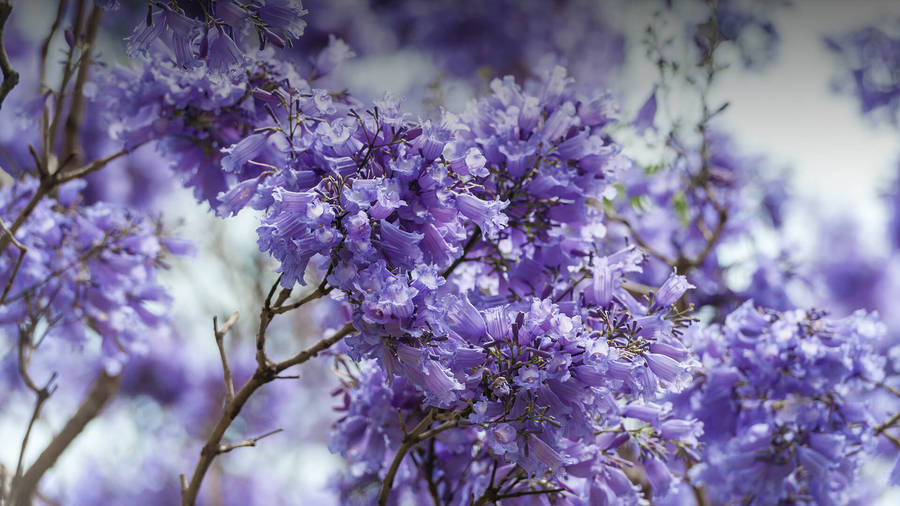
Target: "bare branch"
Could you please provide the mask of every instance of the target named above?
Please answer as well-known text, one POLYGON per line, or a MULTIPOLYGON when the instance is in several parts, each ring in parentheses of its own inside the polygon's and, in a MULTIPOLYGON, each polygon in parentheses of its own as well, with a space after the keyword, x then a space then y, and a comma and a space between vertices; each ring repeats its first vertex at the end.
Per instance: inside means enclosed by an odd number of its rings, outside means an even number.
POLYGON ((16 219, 12 224, 5 232, 6 232, 0 240, 0 253, 4 252, 12 241, 15 234, 40 201, 45 196, 49 193, 50 187, 44 184, 40 184, 32 197, 20 212, 16 219))
POLYGON ((378 506, 386 506, 387 504, 394 479, 399 467, 407 453, 416 445, 421 441, 417 437, 428 428, 434 420, 434 408, 430 408, 421 422, 415 426, 409 434, 405 438, 394 457, 382 483, 377 502, 378 506))
POLYGON ((256 443, 261 440, 272 435, 282 432, 284 429, 280 428, 254 438, 235 443, 227 444, 222 444, 219 446, 218 453, 220 454, 229 452, 237 448, 246 447, 255 447, 256 443))
MULTIPOLYGON (((294 365, 303 363, 334 344, 353 332, 353 325, 348 323, 331 336, 325 338, 293 357, 277 364, 273 365, 267 363, 258 367, 254 374, 241 388, 235 395, 232 401, 228 403, 201 450, 200 457, 189 482, 183 490, 181 505, 190 506, 195 504, 204 477, 215 457, 220 453, 221 441, 226 431, 252 395, 264 385, 278 378, 278 373, 294 365)), ((273 287, 267 299, 268 304, 277 287, 277 283, 273 287)), ((268 322, 261 326, 263 335, 268 322)))
POLYGON ((323 339, 292 357, 276 364, 274 368, 275 372, 279 373, 290 367, 300 364, 315 357, 321 352, 335 344, 355 331, 352 323, 348 322, 331 336, 327 338, 323 339))
POLYGON ((495 496, 495 500, 510 498, 532 495, 543 494, 549 494, 566 491, 565 489, 559 488, 554 488, 552 489, 547 489, 533 490, 521 491, 510 493, 503 494, 495 496))
MULTIPOLYGON (((263 306, 260 311, 260 320, 257 333, 256 344, 256 357, 258 369, 264 369, 269 367, 270 362, 266 354, 266 334, 268 326, 274 314, 272 308, 272 300, 283 276, 279 276, 270 289, 264 301, 263 306)), ((283 289, 278 299, 285 293, 283 289)))
POLYGON ((298 308, 310 302, 326 295, 332 291, 334 287, 326 287, 327 281, 323 280, 321 284, 317 287, 315 291, 303 298, 299 301, 288 305, 284 305, 276 304, 273 310, 273 314, 281 314, 298 308))
POLYGON ((90 67, 94 43, 99 29, 102 11, 98 6, 94 5, 87 20, 86 27, 85 41, 82 50, 81 60, 72 93, 72 98, 68 117, 64 126, 64 134, 62 142, 61 160, 68 160, 71 156, 76 162, 81 160, 83 156, 79 143, 79 138, 83 121, 84 111, 84 97, 83 90, 87 80, 90 67))
POLYGON ((56 179, 55 184, 58 185, 86 176, 101 169, 113 161, 129 154, 145 143, 139 143, 137 145, 124 149, 100 159, 96 160, 77 169, 67 172, 56 179))
POLYGON ((3 80, 0 84, 0 107, 8 94, 19 83, 19 74, 13 69, 7 53, 3 38, 5 25, 12 11, 12 6, 9 0, 0 1, 0 70, 2 70, 3 80))
POLYGON ((900 412, 899 412, 893 416, 885 422, 875 427, 875 435, 877 436, 885 432, 885 430, 892 427, 897 424, 900 420, 900 412))
POLYGON ((30 506, 32 497, 35 493, 39 482, 43 476, 56 462, 59 457, 92 420, 100 413, 106 404, 115 394, 118 390, 120 379, 120 375, 112 376, 103 371, 95 380, 88 394, 82 403, 60 432, 51 441, 45 449, 23 475, 12 494, 11 504, 15 506, 30 506))
POLYGON ((15 245, 19 249, 20 253, 9 279, 0 297, 0 304, 2 304, 6 299, 11 289, 25 255, 28 250, 26 246, 16 239, 13 234, 2 220, 0 218, 0 225, 6 237, 8 237, 11 243, 15 245))
POLYGON ((59 123, 63 115, 65 99, 67 92, 67 88, 80 59, 77 61, 73 61, 74 54, 79 40, 81 40, 85 7, 85 0, 76 0, 75 13, 75 17, 72 26, 72 38, 73 44, 66 53, 66 57, 63 63, 63 69, 60 81, 59 87, 56 91, 56 98, 53 116, 49 123, 48 135, 44 139, 45 153, 53 152, 57 144, 57 136, 59 129, 59 123))
POLYGON ((34 210, 39 202, 61 184, 83 177, 104 167, 111 162, 130 153, 145 143, 141 143, 92 162, 78 169, 62 174, 58 173, 50 174, 49 169, 47 178, 43 179, 32 197, 19 213, 16 219, 0 239, 0 254, 6 250, 14 237, 14 235, 34 210))
POLYGON ((43 93, 46 88, 45 82, 46 68, 46 62, 49 51, 49 48, 53 37, 58 29, 63 16, 65 14, 68 0, 59 0, 57 7, 57 11, 53 22, 47 36, 44 40, 41 46, 41 52, 39 84, 41 87, 40 92, 43 93))
POLYGON ((223 368, 224 381, 226 386, 226 405, 231 403, 234 398, 234 386, 231 371, 228 363, 226 351, 224 345, 224 337, 231 327, 235 324, 239 317, 239 311, 235 311, 224 324, 221 329, 218 328, 217 317, 213 316, 214 335, 219 352, 223 368))
POLYGON ((22 477, 24 458, 31 432, 36 421, 39 418, 41 410, 45 402, 52 394, 56 389, 53 383, 58 375, 54 372, 44 387, 36 392, 36 399, 34 408, 24 436, 21 445, 15 473, 12 483, 15 489, 16 482, 22 477))

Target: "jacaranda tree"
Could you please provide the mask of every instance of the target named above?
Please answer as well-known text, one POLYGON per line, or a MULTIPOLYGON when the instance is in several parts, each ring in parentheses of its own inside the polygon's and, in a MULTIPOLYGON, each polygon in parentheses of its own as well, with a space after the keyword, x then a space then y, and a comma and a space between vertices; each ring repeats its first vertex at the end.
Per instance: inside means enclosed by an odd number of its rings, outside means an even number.
MULTIPOLYGON (((729 65, 760 69, 773 59, 781 42, 773 19, 787 3, 727 0, 646 3, 650 16, 637 31, 615 22, 628 5, 613 1, 316 1, 304 8, 299 0, 43 1, 0 1, 0 166, 0 344, 0 504, 265 504, 334 502, 354 505, 867 504, 900 476, 900 387, 900 321, 890 303, 900 280, 852 244, 827 245, 820 259, 796 258, 783 223, 791 197, 785 178, 716 122, 729 108, 712 94, 729 65), (223 281, 216 288, 257 305, 254 314, 215 318, 205 334, 190 333, 170 294, 172 263, 200 270, 218 262, 250 286, 223 281), (341 66, 350 58, 376 58, 412 48, 430 62, 417 81, 376 99, 354 93, 341 66), (252 262, 231 251, 191 246, 203 238, 179 236, 172 194, 180 184, 191 190, 194 207, 219 219, 209 235, 253 221, 256 237, 238 236, 261 253, 252 262), (328 437, 327 449, 346 460, 326 492, 301 490, 272 471, 301 448, 294 426, 328 437), (88 451, 73 451, 86 427, 118 417, 140 425, 139 450, 117 457, 118 479, 88 451), (622 87, 626 47, 640 46, 658 73, 654 82, 622 87), (445 78, 473 94, 465 107, 442 102, 445 78), (235 464, 248 454, 272 456, 268 468, 235 464), (753 244, 740 262, 733 261, 736 244, 753 244), (321 405, 321 391, 332 396, 333 417, 321 405), (765 249, 751 241, 762 234, 777 246, 765 249), (217 351, 216 361, 203 361, 201 349, 217 351)), ((872 27, 824 41, 837 56, 833 81, 896 125, 900 88, 900 46, 889 30, 872 27)), ((894 212, 900 199, 896 188, 885 200, 894 212)))

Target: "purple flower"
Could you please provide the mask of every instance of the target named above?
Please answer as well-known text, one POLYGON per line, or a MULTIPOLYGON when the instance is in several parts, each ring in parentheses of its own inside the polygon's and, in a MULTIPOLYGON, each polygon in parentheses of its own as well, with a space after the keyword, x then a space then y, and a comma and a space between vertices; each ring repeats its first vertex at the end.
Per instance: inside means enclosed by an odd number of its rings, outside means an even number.
POLYGON ((656 293, 655 304, 659 307, 664 307, 673 305, 686 291, 696 287, 689 283, 685 277, 673 273, 666 280, 656 293))
POLYGON ((502 212, 510 203, 498 200, 490 201, 485 201, 473 196, 466 194, 457 194, 456 199, 457 207, 462 214, 470 219, 479 226, 486 238, 496 238, 499 233, 508 225, 508 217, 502 212))

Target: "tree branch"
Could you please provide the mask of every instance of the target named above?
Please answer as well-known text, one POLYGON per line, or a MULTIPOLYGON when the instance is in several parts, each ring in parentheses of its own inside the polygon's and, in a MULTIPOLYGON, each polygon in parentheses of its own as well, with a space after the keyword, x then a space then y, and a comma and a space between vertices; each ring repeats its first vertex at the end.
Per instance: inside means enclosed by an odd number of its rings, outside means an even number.
POLYGON ((99 27, 102 11, 98 6, 94 5, 89 15, 86 26, 85 42, 82 51, 81 60, 72 93, 72 98, 68 117, 64 126, 64 135, 62 141, 61 161, 71 159, 79 163, 83 157, 79 143, 79 138, 83 121, 84 111, 84 99, 83 90, 87 80, 91 63, 91 56, 99 27))
MULTIPOLYGON (((291 358, 277 364, 258 365, 257 369, 253 375, 241 388, 235 395, 232 401, 228 403, 201 450, 200 456, 190 480, 183 488, 181 505, 186 506, 191 506, 195 504, 204 477, 214 459, 221 451, 221 441, 226 431, 252 395, 264 385, 278 378, 278 373, 289 367, 302 363, 316 356, 322 351, 336 343, 354 331, 352 324, 348 323, 333 335, 323 339, 291 358)), ((270 292, 270 299, 276 288, 277 283, 270 292)))
POLYGON ((41 45, 40 60, 39 92, 43 94, 46 88, 45 82, 46 68, 46 62, 50 45, 55 34, 66 11, 68 0, 59 0, 55 17, 48 34, 41 45))
POLYGON ((92 420, 98 415, 109 400, 118 390, 120 382, 120 375, 112 376, 103 371, 95 380, 88 394, 82 403, 60 432, 56 435, 45 449, 23 475, 12 495, 11 504, 17 506, 30 506, 32 497, 35 493, 39 482, 43 476, 56 462, 59 457, 92 420))
POLYGON ((222 444, 219 446, 218 453, 220 454, 229 452, 237 448, 246 447, 255 447, 256 443, 261 440, 272 435, 282 432, 284 429, 280 428, 254 438, 235 443, 227 444, 222 444))
POLYGON ((17 463, 15 474, 13 478, 13 488, 15 488, 16 483, 21 477, 23 470, 24 457, 32 429, 34 424, 39 417, 43 405, 56 389, 53 383, 58 375, 54 372, 44 387, 36 391, 36 399, 34 409, 23 438, 17 463))
POLYGON ((293 366, 301 364, 315 357, 321 352, 335 344, 355 331, 352 323, 348 322, 331 336, 327 338, 323 339, 292 357, 276 364, 274 370, 276 374, 281 372, 293 366))
POLYGON ((0 1, 0 70, 2 70, 3 80, 0 84, 0 108, 6 97, 19 82, 19 74, 13 69, 7 54, 3 36, 6 23, 12 11, 12 6, 9 0, 0 1))
POLYGON ((10 242, 18 248, 20 252, 19 256, 1 295, 0 296, 0 304, 2 304, 6 299, 11 289, 25 255, 28 249, 26 246, 17 240, 1 218, 0 220, 0 226, 5 234, 4 237, 8 237, 10 242))
POLYGON ((239 311, 235 311, 224 324, 221 329, 218 328, 217 317, 213 317, 214 334, 216 342, 223 368, 224 381, 226 386, 226 405, 230 403, 234 398, 234 385, 230 368, 228 363, 226 351, 224 345, 224 337, 231 327, 235 324, 239 317, 239 311))
POLYGON ((419 435, 427 429, 434 420, 434 408, 430 408, 424 418, 410 433, 406 435, 393 460, 383 480, 381 489, 378 498, 377 506, 386 506, 396 473, 406 454, 416 445, 420 442, 419 435))

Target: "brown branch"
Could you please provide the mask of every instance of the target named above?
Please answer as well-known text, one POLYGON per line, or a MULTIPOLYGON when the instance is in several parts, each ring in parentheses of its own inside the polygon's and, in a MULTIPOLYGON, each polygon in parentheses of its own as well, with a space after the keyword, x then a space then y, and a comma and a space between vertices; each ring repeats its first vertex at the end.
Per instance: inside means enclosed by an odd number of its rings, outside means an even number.
POLYGON ((219 454, 226 453, 238 448, 245 447, 255 447, 256 443, 261 440, 272 435, 282 432, 284 429, 280 428, 254 438, 235 443, 227 444, 220 444, 218 451, 219 454))
POLYGON ((435 506, 441 506, 440 495, 438 489, 437 484, 434 480, 435 460, 435 440, 432 438, 429 442, 428 452, 424 464, 425 477, 430 496, 434 505, 435 506))
POLYGON ((312 301, 322 297, 330 293, 334 287, 326 287, 327 280, 323 280, 316 290, 299 301, 288 305, 283 305, 277 304, 272 311, 275 314, 281 314, 298 308, 312 301))
POLYGON ((276 364, 273 369, 276 374, 281 372, 293 366, 301 364, 315 357, 321 352, 335 344, 355 331, 352 323, 348 322, 331 336, 321 340, 304 350, 290 358, 276 364))
POLYGON ((82 403, 60 432, 56 435, 45 449, 23 475, 12 495, 11 504, 15 506, 30 506, 32 497, 35 493, 39 482, 43 476, 56 462, 59 457, 92 420, 98 415, 109 400, 118 391, 120 380, 120 375, 112 376, 103 371, 94 382, 88 394, 82 403))
MULTIPOLYGON (((265 300, 260 312, 260 320, 257 333, 256 344, 256 357, 258 370, 269 368, 270 362, 266 355, 265 346, 267 329, 270 322, 274 315, 272 308, 272 300, 283 276, 279 276, 270 289, 265 300)), ((281 293, 284 294, 284 289, 281 293)))
POLYGON ((0 253, 4 252, 12 241, 15 234, 27 219, 41 200, 61 184, 83 177, 104 167, 109 163, 132 152, 144 144, 141 143, 90 163, 78 169, 62 174, 56 173, 41 181, 33 196, 19 213, 16 219, 0 239, 0 253))
POLYGON ((8 94, 19 83, 19 74, 13 69, 7 53, 3 38, 5 26, 12 10, 12 6, 9 0, 0 2, 0 70, 2 70, 3 80, 0 84, 0 107, 8 94))
MULTIPOLYGON (((60 80, 60 84, 56 93, 55 108, 52 121, 50 121, 49 134, 45 139, 45 152, 50 154, 56 147, 56 143, 59 126, 63 113, 63 104, 65 103, 66 91, 75 69, 78 63, 73 61, 75 50, 82 34, 85 3, 85 0, 77 0, 75 11, 75 16, 72 27, 72 44, 66 52, 66 57, 63 66, 63 71, 60 80)), ((49 159, 47 163, 49 167, 49 159)))
POLYGON ((23 471, 24 458, 31 432, 36 421, 39 417, 42 408, 47 399, 48 399, 56 389, 53 383, 58 375, 54 372, 44 387, 36 391, 36 399, 34 408, 24 436, 21 445, 15 473, 12 484, 14 488, 21 476, 23 471))
POLYGON ((890 428, 899 422, 900 422, 900 412, 899 412, 885 422, 875 428, 874 434, 877 436, 883 433, 886 429, 890 428))
POLYGON ((230 403, 234 398, 234 385, 230 368, 227 360, 227 356, 224 344, 224 337, 226 334, 236 322, 239 317, 239 311, 235 311, 223 325, 221 329, 218 328, 217 317, 213 317, 214 334, 217 346, 220 356, 223 368, 224 381, 226 386, 226 405, 230 403))
POLYGON ((378 506, 386 506, 396 473, 406 454, 416 445, 420 442, 418 436, 428 428, 434 420, 434 409, 431 408, 420 423, 414 427, 410 433, 406 435, 391 464, 383 480, 377 502, 378 506))
POLYGON ((7 485, 7 471, 6 466, 0 463, 0 504, 5 505, 5 500, 7 496, 8 492, 7 485))
POLYGON ((0 240, 0 253, 2 253, 7 249, 15 234, 43 197, 49 193, 50 189, 47 185, 40 184, 32 197, 25 206, 12 224, 0 240))
POLYGON ((0 304, 4 303, 13 285, 13 283, 18 273, 25 255, 29 249, 17 240, 1 218, 0 220, 0 226, 5 234, 4 237, 8 237, 10 242, 18 248, 20 252, 14 267, 0 297, 0 304))
POLYGON ((43 93, 46 87, 45 83, 46 67, 46 62, 49 51, 50 45, 55 34, 58 29, 63 16, 65 14, 68 0, 59 0, 57 7, 57 11, 49 32, 47 36, 44 40, 41 46, 40 71, 39 82, 40 88, 39 92, 43 93))
MULTIPOLYGON (((348 323, 333 335, 323 339, 291 358, 273 365, 268 363, 264 366, 258 366, 252 377, 248 380, 235 395, 231 402, 226 405, 224 410, 202 448, 199 459, 189 482, 183 489, 181 504, 185 506, 190 506, 195 504, 204 477, 215 457, 220 453, 221 441, 225 433, 251 396, 264 385, 278 378, 278 373, 290 367, 304 362, 316 356, 322 351, 336 343, 353 331, 352 324, 348 323)), ((277 285, 270 292, 270 299, 277 285)))
POLYGON ((111 162, 117 159, 127 155, 145 144, 144 142, 138 144, 122 150, 107 156, 96 160, 77 169, 69 171, 55 179, 55 184, 58 185, 80 178, 84 177, 103 168, 111 162))
POLYGON ((84 117, 84 97, 83 90, 88 78, 89 71, 91 64, 91 56, 100 24, 102 11, 98 6, 94 5, 87 20, 85 40, 82 50, 81 59, 72 93, 72 98, 67 119, 65 124, 61 154, 60 160, 72 160, 78 163, 83 157, 80 146, 79 137, 84 117))

